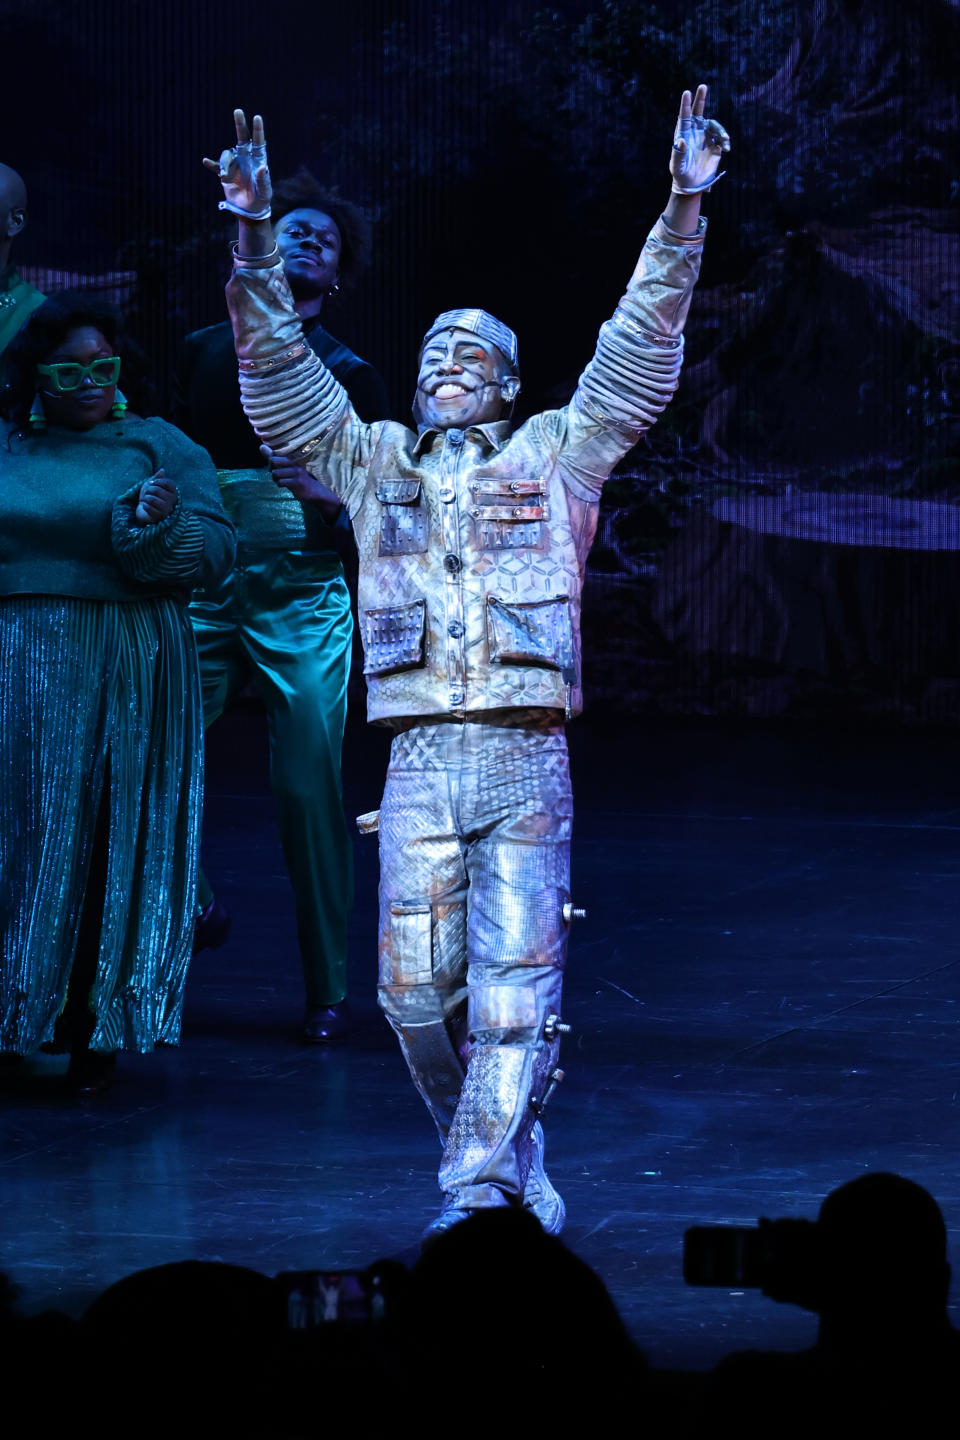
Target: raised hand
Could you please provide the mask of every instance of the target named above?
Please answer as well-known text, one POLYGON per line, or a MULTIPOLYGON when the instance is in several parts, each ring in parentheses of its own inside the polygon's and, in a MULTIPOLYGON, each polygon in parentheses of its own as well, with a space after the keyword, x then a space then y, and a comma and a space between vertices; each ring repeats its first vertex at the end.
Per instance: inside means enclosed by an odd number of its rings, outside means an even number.
POLYGON ((242 108, 234 112, 237 142, 235 146, 222 152, 219 161, 203 157, 204 166, 219 176, 225 196, 218 207, 247 220, 260 221, 270 219, 272 190, 267 160, 264 130, 262 116, 254 115, 251 134, 242 108))
POLYGON ((145 526, 158 523, 173 511, 179 497, 179 493, 175 485, 166 477, 162 468, 146 480, 140 488, 135 516, 136 523, 141 526, 145 526))
POLYGON ((730 138, 723 126, 714 120, 704 120, 704 113, 707 96, 707 86, 701 83, 692 98, 689 90, 683 92, 669 167, 672 178, 672 193, 682 196, 691 196, 707 191, 724 172, 718 172, 722 155, 730 150, 730 138))

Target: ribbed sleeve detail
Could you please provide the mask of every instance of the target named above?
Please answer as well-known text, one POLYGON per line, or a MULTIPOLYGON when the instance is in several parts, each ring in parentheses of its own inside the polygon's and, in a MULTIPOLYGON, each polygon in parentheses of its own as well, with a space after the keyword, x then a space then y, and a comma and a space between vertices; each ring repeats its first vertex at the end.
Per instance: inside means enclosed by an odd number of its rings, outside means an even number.
POLYGON ((661 219, 649 235, 631 281, 611 320, 602 325, 595 356, 583 373, 574 403, 592 418, 638 436, 654 423, 676 390, 683 361, 683 329, 700 264, 705 225, 692 237, 677 236, 661 219))
POLYGON ((632 333, 619 323, 619 315, 602 326, 595 356, 583 374, 573 403, 599 423, 634 433, 638 436, 652 424, 666 406, 677 387, 683 359, 683 341, 680 337, 667 349, 661 349, 641 332, 632 333))
POLYGON ((282 370, 263 373, 240 371, 241 399, 246 416, 262 441, 274 451, 295 460, 305 460, 322 440, 342 419, 348 404, 346 391, 310 349, 282 370))
POLYGON ((118 566, 128 578, 144 583, 167 582, 186 585, 199 579, 204 553, 204 530, 197 516, 184 508, 179 499, 170 514, 159 523, 143 526, 136 524, 135 516, 139 495, 139 487, 133 487, 118 499, 113 508, 111 524, 111 539, 118 566))
POLYGON ((278 454, 304 462, 321 441, 342 420, 348 405, 347 393, 304 340, 301 324, 280 262, 274 266, 248 268, 238 264, 227 286, 226 295, 240 367, 241 400, 248 419, 261 440, 278 454))

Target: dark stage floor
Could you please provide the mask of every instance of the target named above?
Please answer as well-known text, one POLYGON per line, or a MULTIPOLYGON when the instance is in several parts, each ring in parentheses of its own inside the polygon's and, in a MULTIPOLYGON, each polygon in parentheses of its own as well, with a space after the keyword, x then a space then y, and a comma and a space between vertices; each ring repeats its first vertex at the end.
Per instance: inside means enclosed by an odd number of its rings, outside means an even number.
MULTIPOLYGON (((562 1062, 568 1074, 549 1111, 548 1162, 569 1206, 568 1241, 600 1272, 652 1361, 668 1367, 704 1367, 733 1347, 803 1345, 813 1336, 813 1317, 755 1294, 685 1289, 680 1277, 682 1232, 690 1223, 752 1222, 759 1216, 812 1215, 827 1190, 868 1169, 895 1169, 927 1186, 942 1205, 955 1242, 960 1221, 957 888, 960 881, 960 820, 954 738, 913 735, 831 738, 808 732, 737 733, 702 727, 613 730, 581 721, 571 732, 578 805, 574 897, 591 912, 573 938, 565 1015, 577 1028, 562 1062)), ((192 1257, 247 1263, 263 1270, 359 1266, 387 1253, 411 1259, 420 1229, 436 1209, 434 1136, 374 1000, 376 845, 359 839, 352 967, 358 1034, 349 1048, 323 1052, 297 1043, 301 996, 289 895, 266 794, 264 725, 256 710, 239 709, 223 721, 211 751, 207 851, 210 872, 236 916, 229 946, 198 958, 189 987, 183 1048, 122 1059, 114 1091, 94 1104, 8 1096, 2 1114, 1 1265, 21 1287, 24 1308, 79 1311, 109 1282, 138 1267, 192 1257)), ((386 754, 384 736, 352 726, 344 768, 349 814, 376 807, 386 754)))

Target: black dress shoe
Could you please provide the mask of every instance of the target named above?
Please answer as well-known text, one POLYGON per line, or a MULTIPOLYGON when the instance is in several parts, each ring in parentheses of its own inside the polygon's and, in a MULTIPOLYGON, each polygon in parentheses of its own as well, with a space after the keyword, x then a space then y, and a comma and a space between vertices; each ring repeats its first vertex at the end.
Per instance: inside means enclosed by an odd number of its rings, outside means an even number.
POLYGON ((214 898, 198 915, 195 921, 193 946, 191 951, 194 955, 207 948, 216 949, 223 945, 228 938, 232 922, 232 916, 223 904, 214 898))
POLYGON ((351 1027, 348 1003, 344 1000, 330 1006, 308 1006, 305 1015, 303 1037, 308 1043, 321 1044, 335 1043, 342 1040, 350 1033, 351 1027))
POLYGON ((105 1093, 113 1083, 116 1067, 116 1052, 98 1052, 85 1049, 72 1052, 68 1069, 65 1079, 66 1089, 70 1095, 92 1098, 105 1093))

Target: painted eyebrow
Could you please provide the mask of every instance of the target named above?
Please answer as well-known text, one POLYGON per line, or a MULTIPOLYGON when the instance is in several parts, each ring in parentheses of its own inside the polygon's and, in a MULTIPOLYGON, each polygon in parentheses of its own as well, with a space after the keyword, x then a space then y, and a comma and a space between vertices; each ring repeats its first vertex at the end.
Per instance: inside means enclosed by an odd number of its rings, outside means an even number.
MULTIPOLYGON (((454 349, 454 355, 466 350, 473 350, 485 356, 489 355, 489 350, 479 342, 458 342, 454 349)), ((423 350, 423 359, 446 353, 445 347, 430 342, 423 350)))

